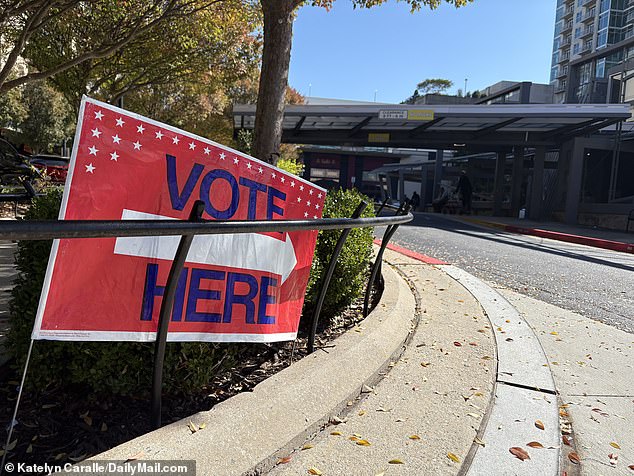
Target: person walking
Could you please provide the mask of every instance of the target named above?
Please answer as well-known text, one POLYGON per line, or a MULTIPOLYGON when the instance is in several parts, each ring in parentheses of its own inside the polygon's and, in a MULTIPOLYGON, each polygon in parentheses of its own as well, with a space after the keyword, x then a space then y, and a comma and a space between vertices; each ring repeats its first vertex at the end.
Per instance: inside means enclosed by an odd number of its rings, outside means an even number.
POLYGON ((463 212, 469 214, 471 213, 471 205, 472 195, 473 189, 470 181, 466 174, 466 170, 462 170, 459 180, 457 185, 456 192, 460 193, 462 204, 463 212))
POLYGON ((416 193, 418 192, 414 191, 410 202, 412 207, 412 211, 417 211, 417 210, 420 205, 420 196, 416 193))

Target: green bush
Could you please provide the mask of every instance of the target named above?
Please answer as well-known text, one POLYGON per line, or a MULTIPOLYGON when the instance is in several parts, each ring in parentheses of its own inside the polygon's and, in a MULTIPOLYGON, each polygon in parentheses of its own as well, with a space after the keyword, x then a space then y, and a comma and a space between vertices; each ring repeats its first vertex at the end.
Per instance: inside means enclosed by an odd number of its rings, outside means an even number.
MULTIPOLYGON (((336 316, 362 294, 372 255, 373 228, 356 228, 351 231, 341 252, 325 297, 320 320, 325 327, 336 316)), ((324 230, 319 233, 307 293, 305 309, 305 319, 310 318, 309 314, 317 298, 324 275, 337 242, 342 230, 324 230)), ((361 217, 375 217, 372 200, 355 189, 349 190, 338 189, 329 191, 325 200, 323 218, 349 218, 362 200, 366 201, 368 204, 361 217)))
MULTIPOLYGON (((81 385, 92 391, 103 391, 117 395, 138 395, 150 391, 154 343, 108 342, 61 342, 44 340, 35 343, 27 380, 27 387, 41 389, 53 384, 65 385, 81 385)), ((17 277, 10 302, 10 327, 8 335, 9 350, 15 359, 16 369, 22 369, 26 357, 52 242, 48 241, 20 241, 16 255, 17 277)), ((208 343, 169 343, 167 349, 164 370, 164 388, 167 393, 176 394, 199 389, 208 383, 219 371, 233 364, 245 346, 208 343)), ((35 199, 24 219, 57 219, 62 193, 61 189, 52 189, 44 196, 35 199)))

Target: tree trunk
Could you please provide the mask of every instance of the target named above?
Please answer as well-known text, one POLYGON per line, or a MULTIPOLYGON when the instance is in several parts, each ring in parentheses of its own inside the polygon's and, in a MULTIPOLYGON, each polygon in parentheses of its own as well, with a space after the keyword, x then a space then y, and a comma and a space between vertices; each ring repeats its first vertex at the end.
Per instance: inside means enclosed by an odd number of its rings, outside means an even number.
POLYGON ((258 96, 252 153, 255 157, 273 164, 277 162, 281 140, 283 115, 289 68, 292 39, 293 11, 298 4, 298 0, 261 0, 264 18, 264 44, 258 96))

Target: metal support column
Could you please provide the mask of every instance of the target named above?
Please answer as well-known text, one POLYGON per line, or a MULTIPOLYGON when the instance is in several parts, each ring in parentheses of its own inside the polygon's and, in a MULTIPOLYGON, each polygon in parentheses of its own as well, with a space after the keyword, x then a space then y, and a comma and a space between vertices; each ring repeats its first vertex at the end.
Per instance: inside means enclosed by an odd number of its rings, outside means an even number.
POLYGON ((405 188, 404 184, 405 180, 405 172, 403 169, 399 170, 398 200, 401 202, 405 201, 404 200, 405 194, 405 188))
POLYGON ((436 197, 438 195, 442 178, 443 166, 443 160, 444 150, 440 149, 436 151, 436 157, 434 177, 434 186, 433 190, 432 197, 436 197))
POLYGON ((493 212, 493 216, 500 216, 502 213, 502 208, 504 185, 504 178, 506 155, 506 151, 497 151, 496 157, 494 185, 493 212))
POLYGON ((570 224, 577 224, 578 218, 579 202, 581 194, 583 165, 585 147, 585 140, 576 137, 574 140, 568 168, 568 173, 566 183, 566 192, 564 216, 565 223, 570 224))
POLYGON ((524 148, 521 146, 515 146, 513 149, 513 164, 511 184, 511 217, 517 217, 520 209, 522 205, 521 200, 521 193, 523 174, 524 148))
POLYGON ((541 146, 537 148, 536 146, 533 164, 532 187, 528 214, 530 219, 538 221, 541 219, 543 207, 543 183, 544 171, 545 151, 545 147, 541 146))

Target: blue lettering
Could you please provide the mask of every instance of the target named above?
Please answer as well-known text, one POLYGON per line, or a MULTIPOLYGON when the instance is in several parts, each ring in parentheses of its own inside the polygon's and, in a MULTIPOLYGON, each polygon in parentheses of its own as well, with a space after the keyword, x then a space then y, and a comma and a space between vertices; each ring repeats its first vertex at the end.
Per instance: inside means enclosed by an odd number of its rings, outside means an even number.
POLYGON ((250 189, 249 193, 248 212, 247 220, 256 220, 257 195, 258 191, 262 192, 266 192, 267 188, 266 185, 259 183, 243 177, 242 176, 239 180, 240 185, 246 186, 250 189))
POLYGON ((166 154, 168 188, 173 210, 183 210, 192 193, 195 186, 204 168, 203 165, 196 163, 191 170, 186 182, 181 192, 179 192, 176 173, 176 157, 166 154))
POLYGON ((210 290, 200 289, 200 283, 201 279, 216 280, 224 280, 225 276, 225 272, 193 268, 189 289, 189 296, 187 300, 187 304, 185 320, 189 322, 220 322, 222 316, 218 313, 207 313, 197 312, 196 309, 198 300, 221 300, 221 292, 214 290, 210 290))
POLYGON ((271 186, 268 186, 267 214, 267 219, 269 220, 273 219, 273 213, 283 217, 284 210, 280 207, 274 204, 274 198, 278 198, 285 201, 287 195, 271 186))
POLYGON ((266 315, 266 308, 267 304, 276 304, 275 294, 268 294, 269 287, 277 287, 277 279, 264 276, 261 281, 259 301, 258 312, 258 324, 275 324, 275 317, 266 315))
POLYGON ((245 312, 246 316, 245 321, 248 323, 254 323, 255 307, 253 300, 257 294, 258 290, 258 284, 256 279, 252 275, 230 272, 227 275, 226 294, 223 317, 223 323, 231 322, 233 307, 234 304, 241 304, 245 306, 245 312), (241 282, 249 284, 249 290, 247 294, 243 295, 235 294, 235 282, 241 282))
POLYGON ((239 190, 238 185, 234 177, 229 172, 219 169, 215 169, 205 175, 202 181, 200 191, 200 199, 204 201, 205 205, 205 211, 214 218, 219 219, 229 219, 236 213, 239 203, 239 190), (231 202, 226 210, 219 210, 215 208, 211 202, 210 191, 212 183, 217 179, 222 179, 227 181, 231 188, 231 202))
MULTIPOLYGON (((141 321, 151 321, 154 309, 155 298, 164 296, 165 286, 161 286, 157 284, 158 276, 158 264, 148 263, 146 269, 146 275, 145 284, 142 302, 141 321)), ((181 321, 184 299, 188 274, 188 269, 184 268, 179 277, 172 312, 172 321, 181 321)))

